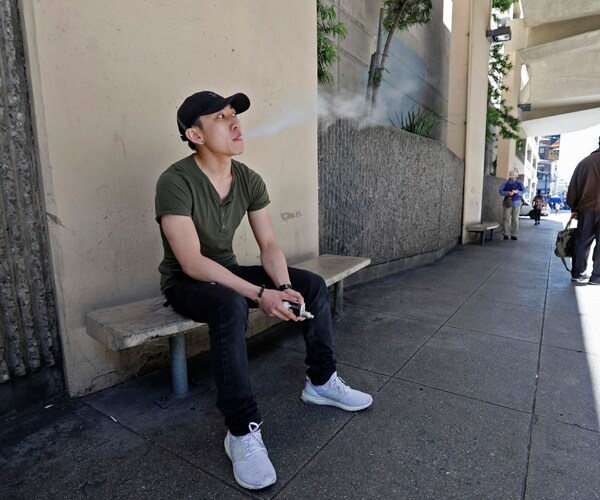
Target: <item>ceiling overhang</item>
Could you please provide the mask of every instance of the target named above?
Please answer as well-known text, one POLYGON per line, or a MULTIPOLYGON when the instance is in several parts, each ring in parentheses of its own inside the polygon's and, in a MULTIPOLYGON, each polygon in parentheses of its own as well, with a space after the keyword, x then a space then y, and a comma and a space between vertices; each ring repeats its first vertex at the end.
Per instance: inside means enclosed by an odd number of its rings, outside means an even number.
POLYGON ((600 20, 600 0, 572 0, 560 2, 553 0, 521 0, 525 30, 526 34, 517 50, 529 73, 529 81, 521 90, 519 104, 531 104, 531 111, 521 114, 523 132, 528 136, 534 136, 570 132, 600 124, 600 66, 597 61, 600 50, 600 23, 593 20, 600 20))

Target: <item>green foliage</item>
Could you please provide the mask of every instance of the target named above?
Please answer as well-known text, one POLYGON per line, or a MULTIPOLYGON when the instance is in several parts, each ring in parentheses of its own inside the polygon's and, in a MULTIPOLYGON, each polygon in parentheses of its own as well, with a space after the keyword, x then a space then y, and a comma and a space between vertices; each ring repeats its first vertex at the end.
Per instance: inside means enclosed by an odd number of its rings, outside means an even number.
POLYGON ((320 0, 317 0, 317 49, 318 79, 319 83, 329 83, 333 81, 333 77, 327 68, 335 61, 339 58, 336 46, 330 36, 344 38, 347 32, 345 25, 341 22, 336 22, 336 10, 334 6, 326 6, 322 4, 320 0))
MULTIPOLYGON (((493 0, 492 3, 492 9, 502 12, 508 11, 512 5, 519 2, 519 0, 493 0)), ((496 14, 492 14, 492 18, 496 21, 498 21, 498 16, 497 18, 496 14)))
POLYGON ((383 68, 377 67, 379 68, 375 68, 374 72, 373 79, 374 86, 378 87, 381 85, 383 78, 383 68))
POLYGON ((385 17, 384 20, 384 27, 388 32, 397 30, 402 31, 407 29, 414 25, 427 23, 430 19, 430 11, 432 7, 432 0, 384 0, 385 17))
POLYGON ((519 137, 520 120, 512 114, 513 108, 507 105, 505 100, 502 97, 502 92, 510 90, 503 82, 504 78, 513 67, 508 57, 502 53, 503 44, 499 42, 492 44, 490 49, 489 76, 491 81, 488 85, 487 121, 486 132, 486 141, 495 138, 499 135, 494 131, 498 128, 500 136, 506 139, 514 139, 520 147, 523 140, 519 137))
POLYGON ((426 137, 430 137, 433 130, 440 122, 441 118, 434 113, 428 110, 419 108, 416 111, 414 107, 403 117, 399 117, 397 112, 396 115, 396 121, 389 119, 389 120, 393 126, 418 135, 426 137))
POLYGON ((501 12, 507 11, 514 4, 519 2, 519 0, 493 0, 492 3, 492 8, 500 11, 501 12))

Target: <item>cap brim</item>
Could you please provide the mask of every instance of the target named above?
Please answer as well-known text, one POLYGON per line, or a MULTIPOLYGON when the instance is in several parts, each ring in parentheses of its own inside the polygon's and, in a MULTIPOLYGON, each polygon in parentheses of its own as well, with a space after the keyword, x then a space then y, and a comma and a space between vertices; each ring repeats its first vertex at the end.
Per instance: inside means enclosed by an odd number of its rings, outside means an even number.
POLYGON ((238 115, 246 111, 250 106, 250 100, 245 94, 241 93, 237 93, 233 95, 215 102, 214 104, 207 108, 201 113, 204 115, 215 113, 223 109, 228 105, 231 105, 235 110, 238 115))

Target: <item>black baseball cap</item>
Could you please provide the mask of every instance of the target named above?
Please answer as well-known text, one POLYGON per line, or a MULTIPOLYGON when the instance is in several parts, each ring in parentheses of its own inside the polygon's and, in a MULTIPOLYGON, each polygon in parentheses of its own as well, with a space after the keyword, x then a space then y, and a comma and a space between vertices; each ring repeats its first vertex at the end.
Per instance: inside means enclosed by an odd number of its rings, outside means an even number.
POLYGON ((234 108, 237 114, 241 114, 250 107, 250 100, 244 93, 237 93, 228 97, 223 97, 211 91, 200 91, 186 98, 177 111, 177 122, 182 140, 186 141, 185 130, 191 127, 199 116, 206 115, 217 112, 230 105, 234 108))

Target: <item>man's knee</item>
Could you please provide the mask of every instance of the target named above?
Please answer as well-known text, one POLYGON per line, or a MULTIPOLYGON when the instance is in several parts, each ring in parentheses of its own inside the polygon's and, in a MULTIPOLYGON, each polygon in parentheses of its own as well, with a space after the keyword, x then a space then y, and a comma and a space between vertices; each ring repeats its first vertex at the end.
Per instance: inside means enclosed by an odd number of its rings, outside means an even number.
POLYGON ((294 269, 290 269, 290 273, 293 287, 302 293, 316 292, 327 288, 324 280, 321 276, 309 271, 294 269))

